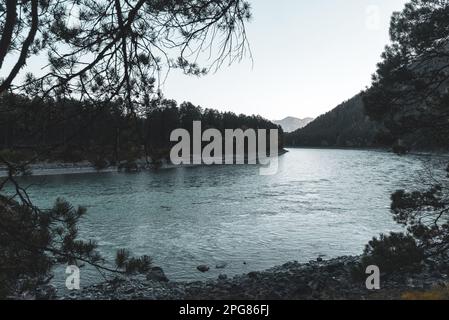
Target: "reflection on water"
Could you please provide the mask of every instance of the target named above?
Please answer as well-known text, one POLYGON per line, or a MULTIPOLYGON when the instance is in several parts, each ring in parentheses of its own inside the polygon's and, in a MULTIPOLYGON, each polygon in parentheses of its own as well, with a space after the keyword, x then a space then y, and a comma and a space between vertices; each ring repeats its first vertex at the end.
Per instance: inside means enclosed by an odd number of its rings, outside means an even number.
MULTIPOLYGON (((360 253, 365 243, 374 235, 398 229, 389 212, 389 197, 391 192, 415 179, 421 163, 415 156, 399 157, 389 153, 373 151, 294 149, 280 158, 280 172, 273 176, 260 176, 257 166, 217 166, 182 168, 135 174, 115 173, 71 175, 24 178, 23 184, 31 184, 30 193, 38 205, 48 207, 58 197, 64 197, 73 204, 87 206, 89 215, 80 224, 80 234, 83 238, 98 240, 102 254, 112 261, 116 248, 128 248, 136 255, 147 254, 153 257, 156 265, 162 266, 170 280, 202 280, 216 277, 221 273, 232 275, 267 268, 292 260, 307 261, 320 255, 328 257, 360 253), (200 274, 195 267, 201 264, 212 266, 210 273, 200 274), (226 270, 216 270, 215 264, 226 261, 226 270)), ((99 278, 96 272, 82 271, 82 286, 99 278)), ((56 273, 58 281, 64 278, 63 270, 56 273)))

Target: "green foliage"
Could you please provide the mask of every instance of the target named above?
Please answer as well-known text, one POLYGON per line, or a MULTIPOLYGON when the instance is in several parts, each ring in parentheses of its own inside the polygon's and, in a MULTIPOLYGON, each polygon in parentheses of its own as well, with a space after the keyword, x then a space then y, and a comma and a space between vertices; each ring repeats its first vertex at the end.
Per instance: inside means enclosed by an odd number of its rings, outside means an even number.
POLYGON ((440 185, 436 185, 425 191, 406 192, 403 190, 399 190, 392 195, 392 201, 391 208, 395 220, 399 223, 406 226, 409 233, 420 242, 421 246, 426 249, 427 253, 433 255, 445 255, 449 249, 449 210, 448 189, 440 185))
POLYGON ((178 106, 174 100, 158 100, 139 117, 122 114, 117 103, 101 104, 84 103, 74 100, 33 100, 17 95, 2 95, 0 99, 0 112, 5 122, 0 127, 0 157, 3 153, 7 159, 30 160, 36 153, 40 160, 50 160, 68 162, 77 162, 88 159, 97 169, 104 169, 108 164, 133 163, 147 155, 156 162, 168 157, 171 148, 170 135, 173 130, 182 128, 192 131, 192 121, 201 121, 203 129, 216 128, 222 132, 226 129, 249 128, 277 129, 276 125, 261 117, 240 115, 229 112, 222 113, 212 109, 205 109, 186 102, 178 106), (16 145, 23 145, 25 151, 16 151, 16 145))
POLYGON ((61 264, 78 265, 86 263, 94 266, 99 269, 110 273, 133 274, 150 272, 152 265, 152 260, 149 256, 131 257, 128 250, 118 250, 115 261, 116 269, 108 268, 98 251, 96 242, 78 240, 78 224, 81 218, 86 215, 86 209, 82 207, 75 208, 63 199, 58 199, 51 209, 43 211, 8 199, 0 195, 0 299, 19 294, 26 290, 33 291, 40 285, 46 284, 52 277, 51 271, 55 264, 61 264))
POLYGON ((11 52, 23 52, 14 72, 6 73, 7 79, 0 84, 0 94, 11 87, 18 72, 27 62, 28 57, 37 54, 48 59, 42 65, 46 70, 42 75, 36 76, 27 72, 22 90, 31 96, 76 96, 80 99, 102 101, 119 100, 131 113, 138 112, 138 106, 147 106, 152 97, 159 95, 158 84, 163 82, 163 70, 177 68, 189 75, 202 76, 212 67, 218 68, 229 58, 230 62, 244 58, 248 48, 245 30, 246 23, 251 17, 251 6, 244 0, 222 1, 209 0, 159 1, 125 1, 99 2, 95 0, 68 0, 63 2, 51 0, 33 0, 29 1, 6 1, 0 9, 0 15, 5 18, 10 11, 22 13, 15 19, 1 19, 0 26, 11 32, 2 39, 2 48, 0 55, 0 66, 6 55, 18 60, 11 52), (206 66, 199 66, 196 61, 212 61, 206 66), (71 21, 78 21, 75 26, 71 21))
POLYGON ((3 149, 5 150, 0 150, 0 166, 5 167, 8 171, 10 175, 31 175, 31 170, 28 161, 33 158, 34 154, 35 153, 23 151, 18 151, 7 149, 3 149))
MULTIPOLYGON (((447 142, 449 138, 449 61, 449 30, 446 25, 449 20, 449 2, 436 0, 411 0, 402 11, 394 14, 391 21, 390 33, 392 44, 387 46, 373 78, 372 87, 363 94, 363 99, 367 113, 370 117, 383 125, 392 137, 391 143, 397 153, 405 154, 412 148, 443 148, 447 150, 447 142)), ((440 176, 441 167, 433 165, 425 183, 427 189, 408 192, 401 189, 392 195, 391 210, 396 221, 407 228, 407 235, 395 235, 371 242, 365 253, 367 257, 386 256, 388 266, 413 264, 419 261, 423 254, 436 256, 441 259, 447 255, 449 248, 449 183, 445 176, 440 176), (390 246, 399 254, 397 259, 391 256, 390 246), (403 249, 399 248, 399 241, 403 241, 403 249)))
POLYGON ((381 235, 380 239, 374 239, 367 246, 364 253, 363 261, 363 265, 376 264, 385 272, 396 271, 402 269, 414 269, 420 261, 426 257, 433 256, 437 258, 445 258, 449 250, 449 197, 447 185, 447 181, 444 181, 446 186, 436 185, 424 191, 419 191, 407 192, 403 190, 399 190, 392 194, 391 199, 391 211, 396 222, 406 227, 407 231, 407 235, 394 233, 389 236, 381 235))
POLYGON ((436 0, 411 0, 402 11, 394 14, 392 18, 390 32, 392 43, 386 48, 373 79, 372 87, 364 93, 363 98, 367 112, 372 119, 382 122, 395 140, 401 139, 408 146, 418 148, 447 148, 447 143, 449 136, 449 123, 447 122, 449 101, 449 30, 446 25, 449 18, 449 2, 436 0))
POLYGON ((403 270, 417 270, 424 257, 423 249, 418 246, 415 240, 412 236, 399 233, 392 233, 389 235, 380 235, 379 239, 374 237, 366 246, 362 259, 362 269, 365 270, 367 266, 372 265, 378 266, 382 272, 390 273, 391 272, 397 272, 403 270))
POLYGON ((125 249, 119 249, 116 254, 115 263, 118 269, 124 269, 126 265, 126 263, 129 259, 129 255, 130 255, 129 251, 125 249))
POLYGON ((115 261, 117 268, 128 274, 146 273, 150 271, 153 263, 151 258, 146 255, 136 258, 137 257, 132 257, 129 251, 125 249, 121 249, 117 251, 115 261))
MULTIPOLYGON (((186 74, 199 75, 206 73, 206 69, 187 59, 185 49, 189 51, 188 56, 213 55, 211 67, 219 67, 227 59, 234 61, 242 58, 248 49, 244 24, 251 18, 251 8, 247 2, 240 0, 226 2, 205 0, 177 1, 126 1, 104 2, 94 0, 74 1, 31 0, 27 1, 8 1, 0 7, 0 15, 8 18, 0 20, 0 28, 3 32, 0 65, 9 54, 16 63, 0 84, 0 150, 22 148, 39 151, 39 160, 76 161, 80 159, 94 159, 95 167, 102 168, 107 160, 119 164, 121 160, 134 161, 157 144, 159 137, 148 136, 149 126, 146 117, 155 96, 161 97, 155 86, 163 80, 158 78, 163 68, 181 68, 186 74), (19 71, 27 62, 28 57, 37 54, 48 57, 47 70, 41 78, 26 72, 24 84, 18 89, 31 99, 7 93, 19 71), (69 25, 72 20, 80 21, 77 25, 69 25), (21 52, 17 60, 14 52, 21 52), (215 53, 214 44, 219 46, 215 53)), ((75 209, 63 201, 58 201, 52 210, 42 211, 34 208, 27 198, 21 205, 2 198, 1 214, 5 216, 6 227, 1 229, 3 256, 1 268, 11 273, 0 275, 9 284, 2 284, 1 295, 8 294, 22 277, 43 277, 51 267, 54 258, 60 262, 80 260, 96 264, 100 258, 95 252, 96 243, 77 241, 77 221, 86 212, 82 208, 75 209), (20 260, 25 262, 23 268, 16 268, 20 260), (32 264, 34 259, 38 266, 32 264)), ((120 261, 128 272, 145 271, 150 263, 149 257, 129 258, 120 261)), ((198 107, 186 105, 183 122, 198 115, 198 107)), ((0 164, 8 164, 10 173, 20 167, 11 165, 4 158, 0 158, 0 164)), ((168 139, 161 142, 167 148, 168 139)))
POLYGON ((50 210, 43 211, 21 204, 0 196, 0 271, 0 298, 26 290, 34 289, 38 284, 43 284, 49 280, 52 266, 56 263, 67 263, 72 264, 79 260, 95 263, 101 262, 101 257, 96 250, 96 244, 92 242, 86 242, 78 240, 77 224, 80 218, 85 215, 86 211, 83 207, 75 208, 63 199, 58 199, 50 210))

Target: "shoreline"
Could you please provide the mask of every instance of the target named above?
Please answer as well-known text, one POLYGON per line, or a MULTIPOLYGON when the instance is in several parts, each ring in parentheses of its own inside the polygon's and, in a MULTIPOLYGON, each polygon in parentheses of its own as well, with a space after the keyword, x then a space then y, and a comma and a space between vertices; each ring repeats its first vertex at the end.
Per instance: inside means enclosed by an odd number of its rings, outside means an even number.
MULTIPOLYGON (((94 168, 92 164, 87 161, 74 163, 52 162, 40 162, 29 165, 29 169, 31 170, 31 174, 24 176, 36 176, 59 175, 79 174, 90 173, 101 173, 114 172, 118 170, 118 167, 112 166, 102 170, 98 170, 94 168)), ((7 172, 4 167, 0 167, 0 177, 7 177, 7 172)))
MULTIPOLYGON (((85 160, 86 161, 72 163, 56 162, 39 162, 31 164, 28 166, 31 172, 31 174, 24 176, 41 176, 64 175, 78 174, 101 173, 126 172, 126 170, 120 170, 119 166, 110 166, 104 169, 96 169, 90 162, 85 160)), ((164 160, 160 166, 154 166, 150 164, 144 159, 140 159, 135 162, 137 166, 136 170, 128 171, 131 172, 136 172, 148 170, 164 170, 176 168, 181 168, 201 166, 205 164, 190 164, 174 165, 164 160)), ((8 176, 4 166, 0 166, 0 178, 8 176)), ((288 150, 284 149, 278 152, 278 157, 288 153, 288 150)))
MULTIPOLYGON (((326 147, 324 146, 320 147, 298 146, 285 146, 284 148, 288 150, 290 149, 309 150, 332 150, 347 151, 345 150, 352 151, 369 151, 389 153, 393 155, 397 155, 390 148, 374 147, 348 147, 330 146, 326 147)), ((449 157, 449 151, 445 149, 437 150, 423 150, 425 149, 420 150, 412 150, 405 155, 426 156, 434 156, 449 157)), ((403 156, 402 154, 398 156, 403 156)))
MULTIPOLYGON (((344 256, 324 261, 320 259, 306 263, 291 262, 262 271, 245 274, 229 278, 224 274, 219 276, 218 280, 189 282, 172 282, 165 278, 160 281, 155 280, 154 274, 149 274, 145 276, 117 279, 107 282, 103 282, 59 297, 56 293, 52 298, 63 300, 201 300, 349 300, 382 300, 403 299, 406 294, 425 291, 447 285, 447 264, 432 260, 428 260, 423 264, 420 273, 400 272, 389 274, 381 274, 381 289, 372 291, 366 288, 365 277, 358 279, 354 277, 353 270, 358 264, 361 256, 344 256)), ((162 269, 155 267, 159 275, 162 269)))

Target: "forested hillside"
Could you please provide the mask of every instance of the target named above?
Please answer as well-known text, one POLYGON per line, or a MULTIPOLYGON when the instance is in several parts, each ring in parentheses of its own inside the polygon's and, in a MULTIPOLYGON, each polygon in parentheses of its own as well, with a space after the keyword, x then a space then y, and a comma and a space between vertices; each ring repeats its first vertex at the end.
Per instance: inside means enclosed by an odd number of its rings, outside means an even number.
POLYGON ((286 146, 325 147, 371 147, 377 145, 380 141, 377 139, 380 132, 380 126, 368 118, 365 112, 361 94, 356 96, 338 106, 329 112, 319 117, 305 127, 294 132, 286 135, 286 146))
POLYGON ((42 160, 73 162, 88 160, 100 166, 114 164, 123 161, 132 161, 147 156, 155 160, 168 156, 171 147, 170 134, 174 129, 183 128, 191 132, 193 121, 202 121, 202 129, 215 128, 223 132, 226 129, 248 128, 261 129, 278 129, 277 125, 259 116, 236 115, 230 112, 222 112, 212 109, 204 109, 186 101, 179 105, 173 100, 156 101, 149 109, 138 110, 138 114, 123 112, 121 107, 115 103, 106 104, 81 102, 74 100, 62 100, 56 101, 52 99, 44 101, 16 95, 2 95, 0 99, 0 152, 3 157, 12 161, 35 158, 42 160))

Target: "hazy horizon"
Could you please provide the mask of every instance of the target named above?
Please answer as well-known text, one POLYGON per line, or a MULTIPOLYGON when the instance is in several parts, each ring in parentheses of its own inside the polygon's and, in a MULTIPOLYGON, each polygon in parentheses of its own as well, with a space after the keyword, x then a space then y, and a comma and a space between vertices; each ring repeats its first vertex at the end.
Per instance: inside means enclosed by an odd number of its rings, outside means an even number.
POLYGON ((246 27, 254 61, 248 58, 229 67, 224 65, 219 71, 200 78, 186 76, 177 71, 171 71, 163 87, 165 96, 182 102, 189 101, 203 107, 248 114, 259 114, 270 120, 280 120, 290 116, 299 118, 316 117, 332 109, 344 101, 349 99, 369 85, 382 51, 389 41, 389 26, 391 14, 403 8, 406 0, 339 0, 331 1, 319 0, 311 2, 288 0, 277 2, 266 0, 250 1, 253 8, 253 17, 246 27))
MULTIPOLYGON (((203 107, 246 114, 257 114, 271 120, 281 120, 289 116, 303 119, 309 117, 314 118, 332 109, 344 101, 349 99, 369 85, 382 51, 389 41, 389 25, 391 14, 395 11, 401 10, 407 0, 337 0, 333 1, 319 0, 312 2, 289 0, 278 2, 266 0, 251 1, 253 18, 247 25, 247 32, 253 60, 249 56, 239 63, 235 63, 230 66, 225 64, 217 71, 201 77, 187 76, 178 70, 172 70, 161 88, 165 97, 181 102, 188 101, 203 107)), ((37 56, 29 59, 27 66, 21 70, 19 80, 26 72, 41 73, 41 69, 46 63, 42 57, 37 56)), ((11 56, 4 61, 6 66, 11 66, 11 56)), ((207 66, 208 61, 199 61, 201 66, 207 66)))

